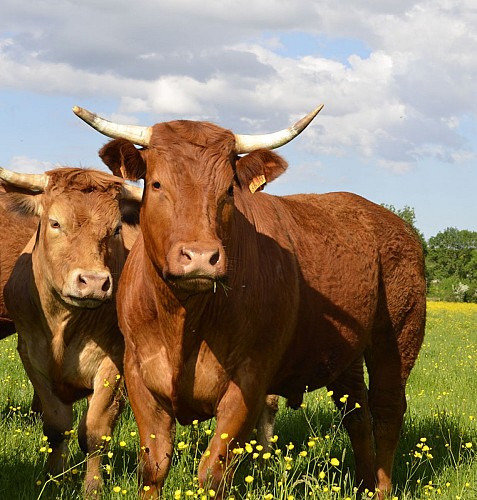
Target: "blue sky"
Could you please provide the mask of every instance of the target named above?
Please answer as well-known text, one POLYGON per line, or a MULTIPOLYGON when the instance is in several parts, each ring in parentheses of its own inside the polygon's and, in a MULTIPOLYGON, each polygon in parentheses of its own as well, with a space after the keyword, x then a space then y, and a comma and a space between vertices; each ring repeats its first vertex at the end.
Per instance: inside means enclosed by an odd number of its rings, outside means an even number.
POLYGON ((474 0, 393 1, 265 0, 212 0, 200 3, 194 0, 112 0, 94 1, 46 0, 38 2, 4 0, 0 24, 0 165, 19 171, 38 172, 60 165, 102 167, 96 151, 107 141, 72 114, 71 107, 78 104, 115 121, 146 125, 173 119, 209 120, 240 133, 262 133, 284 128, 322 102, 326 107, 301 136, 279 151, 290 163, 287 173, 266 187, 273 194, 307 192, 352 191, 379 203, 414 207, 418 229, 428 238, 449 227, 477 231, 476 202, 477 172, 477 7, 474 0))

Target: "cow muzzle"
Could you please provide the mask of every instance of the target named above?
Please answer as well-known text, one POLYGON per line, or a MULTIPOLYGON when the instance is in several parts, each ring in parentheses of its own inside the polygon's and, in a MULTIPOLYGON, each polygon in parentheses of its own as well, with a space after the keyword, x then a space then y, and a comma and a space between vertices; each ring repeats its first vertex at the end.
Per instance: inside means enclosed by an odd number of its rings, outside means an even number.
POLYGON ((222 245, 215 241, 208 242, 183 242, 175 244, 168 253, 167 258, 167 267, 164 271, 164 278, 172 282, 178 287, 189 291, 204 292, 215 288, 217 281, 221 281, 225 275, 225 253, 222 245))
POLYGON ((96 271, 81 269, 75 269, 69 274, 62 291, 63 300, 68 303, 77 307, 92 308, 97 307, 107 300, 111 299, 113 291, 112 275, 107 271, 96 271))

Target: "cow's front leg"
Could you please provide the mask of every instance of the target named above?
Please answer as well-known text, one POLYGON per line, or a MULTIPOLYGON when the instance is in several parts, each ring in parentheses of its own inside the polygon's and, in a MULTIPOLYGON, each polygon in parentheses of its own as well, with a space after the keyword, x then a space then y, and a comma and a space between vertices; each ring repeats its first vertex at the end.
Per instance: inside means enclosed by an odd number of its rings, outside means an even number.
POLYGON ((261 395, 259 390, 253 401, 246 400, 240 387, 232 381, 217 408, 217 423, 216 432, 201 460, 198 473, 199 484, 215 491, 218 499, 222 498, 231 481, 237 463, 232 460, 234 456, 233 450, 243 445, 250 435, 264 406, 265 395, 261 395))
POLYGON ((139 481, 140 487, 140 495, 144 498, 158 498, 171 465, 175 433, 175 420, 171 413, 162 408, 145 385, 137 368, 137 363, 129 361, 126 355, 125 362, 125 374, 129 400, 137 423, 140 439, 139 481))
POLYGON ((49 442, 52 451, 48 455, 47 465, 48 471, 53 477, 62 475, 66 467, 68 452, 68 444, 65 438, 65 432, 72 430, 73 422, 73 414, 72 405, 62 402, 54 393, 51 380, 45 378, 43 374, 36 371, 29 359, 27 344, 23 341, 23 336, 19 333, 18 340, 18 351, 27 374, 32 383, 39 406, 43 411, 43 431, 49 442))
POLYGON ((48 471, 53 477, 60 476, 66 468, 68 452, 68 444, 65 438, 65 432, 72 430, 73 420, 73 416, 72 405, 66 404, 62 402, 51 393, 42 399, 40 390, 39 392, 43 409, 43 431, 48 440, 52 450, 49 454, 47 463, 48 471))
POLYGON ((93 393, 88 399, 88 409, 84 414, 79 426, 78 437, 81 449, 88 457, 86 475, 84 483, 86 497, 97 496, 101 487, 101 475, 100 471, 102 456, 106 450, 117 419, 124 405, 124 384, 118 368, 108 359, 107 366, 99 370, 95 379, 93 393))

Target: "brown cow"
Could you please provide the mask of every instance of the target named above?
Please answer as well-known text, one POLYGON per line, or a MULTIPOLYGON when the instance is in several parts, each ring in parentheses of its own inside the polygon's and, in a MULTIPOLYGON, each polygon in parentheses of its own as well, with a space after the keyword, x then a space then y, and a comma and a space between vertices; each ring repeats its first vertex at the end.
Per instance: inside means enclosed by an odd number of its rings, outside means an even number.
MULTIPOLYGON (((0 235, 1 239, 0 244, 0 339, 3 339, 15 333, 16 328, 10 315, 7 310, 4 299, 3 290, 10 276, 16 261, 22 252, 28 242, 35 233, 38 223, 38 217, 31 215, 20 215, 8 209, 9 202, 7 196, 5 196, 5 186, 0 186, 0 235)), ((35 392, 32 400, 31 411, 37 414, 41 414, 41 403, 35 392)))
POLYGON ((266 394, 280 394, 298 403, 304 391, 327 386, 341 409, 340 397, 348 395, 344 420, 355 453, 357 484, 384 494, 390 491, 393 461, 406 406, 405 384, 423 341, 425 321, 425 284, 422 245, 407 223, 384 208, 351 193, 274 196, 256 191, 266 182, 272 181, 288 167, 284 159, 269 150, 282 145, 302 130, 321 107, 289 129, 256 138, 234 134, 210 123, 179 121, 124 129, 78 107, 73 111, 103 134, 118 138, 105 145, 99 154, 114 173, 124 172, 129 178, 146 180, 141 211, 141 233, 131 251, 121 277, 118 294, 118 317, 125 340, 125 375, 130 400, 139 428, 142 453, 142 477, 152 496, 158 495, 171 463, 175 419, 184 425, 194 420, 217 416, 217 431, 199 465, 199 481, 222 493, 222 485, 230 480, 232 466, 225 473, 234 447, 245 442, 256 424, 266 394), (369 374, 369 397, 363 374, 363 358, 369 374), (145 146, 140 151, 133 143, 145 146))
POLYGON ((0 176, 13 189, 13 185, 21 186, 20 192, 8 194, 13 209, 39 216, 38 230, 19 258, 5 287, 5 302, 18 331, 18 350, 25 368, 43 407, 43 428, 53 450, 48 457, 49 472, 55 476, 64 470, 67 447, 66 435, 73 425, 72 403, 84 397, 88 397, 88 408, 79 424, 78 436, 81 449, 89 455, 84 488, 88 495, 95 495, 100 486, 101 447, 105 444, 103 436, 110 436, 124 400, 122 373, 124 342, 118 327, 114 300, 119 276, 131 245, 139 231, 139 225, 122 223, 126 220, 133 222, 134 206, 137 214, 139 210, 140 189, 125 185, 124 180, 99 171, 70 168, 61 168, 48 172, 33 184, 29 194, 25 194, 30 177, 2 170, 0 176))
POLYGON ((9 210, 7 206, 8 202, 6 197, 4 188, 0 185, 0 235, 1 239, 0 244, 0 340, 16 332, 15 326, 6 308, 3 296, 3 289, 10 276, 15 263, 25 246, 35 232, 38 224, 37 216, 21 216, 9 210))

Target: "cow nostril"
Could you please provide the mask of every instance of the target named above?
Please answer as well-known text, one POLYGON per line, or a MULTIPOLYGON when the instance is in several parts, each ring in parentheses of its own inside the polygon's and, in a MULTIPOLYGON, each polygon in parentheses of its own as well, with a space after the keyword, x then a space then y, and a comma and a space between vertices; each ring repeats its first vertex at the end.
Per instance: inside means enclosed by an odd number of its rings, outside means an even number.
POLYGON ((188 250, 183 248, 182 250, 181 248, 181 256, 186 258, 187 260, 191 261, 192 259, 191 252, 188 250))
POLYGON ((107 278, 103 284, 102 289, 102 291, 106 292, 109 291, 109 290, 111 286, 111 282, 109 277, 107 277, 107 278))
POLYGON ((220 256, 219 251, 216 251, 211 257, 209 260, 209 262, 212 266, 216 265, 219 260, 220 256))

